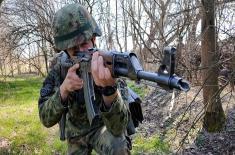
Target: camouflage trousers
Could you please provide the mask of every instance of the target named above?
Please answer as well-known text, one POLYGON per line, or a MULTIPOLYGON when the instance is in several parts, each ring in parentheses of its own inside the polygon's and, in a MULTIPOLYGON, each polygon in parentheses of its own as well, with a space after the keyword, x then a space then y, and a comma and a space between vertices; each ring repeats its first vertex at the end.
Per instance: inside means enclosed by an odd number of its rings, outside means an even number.
POLYGON ((107 127, 102 127, 97 130, 81 138, 72 138, 68 140, 68 155, 91 155, 92 149, 94 149, 98 154, 103 155, 130 155, 130 141, 126 138, 124 134, 122 136, 118 137, 113 136, 106 128, 107 127))

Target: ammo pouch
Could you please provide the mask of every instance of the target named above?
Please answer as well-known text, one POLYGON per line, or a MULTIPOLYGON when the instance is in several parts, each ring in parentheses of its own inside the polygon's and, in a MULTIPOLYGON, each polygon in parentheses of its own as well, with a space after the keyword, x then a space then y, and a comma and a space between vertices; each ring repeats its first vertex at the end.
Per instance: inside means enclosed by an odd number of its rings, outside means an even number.
POLYGON ((141 102, 142 102, 140 98, 132 89, 128 88, 128 101, 129 109, 131 113, 131 117, 128 123, 127 130, 127 134, 130 135, 134 134, 136 131, 136 129, 135 128, 139 126, 139 123, 142 123, 143 119, 143 115, 141 106, 141 102))

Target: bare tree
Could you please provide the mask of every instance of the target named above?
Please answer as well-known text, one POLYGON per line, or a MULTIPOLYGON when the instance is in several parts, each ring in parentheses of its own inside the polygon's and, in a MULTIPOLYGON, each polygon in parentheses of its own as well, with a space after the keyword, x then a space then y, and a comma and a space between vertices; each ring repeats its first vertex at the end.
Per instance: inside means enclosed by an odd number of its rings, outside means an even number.
POLYGON ((187 1, 173 2, 175 1, 150 0, 146 1, 141 0, 133 2, 135 5, 130 5, 128 12, 131 23, 131 30, 133 42, 133 47, 139 47, 138 51, 143 63, 149 63, 144 65, 147 70, 149 64, 153 64, 154 68, 156 68, 156 62, 160 61, 162 57, 162 52, 164 47, 170 45, 176 45, 176 40, 183 40, 191 20, 191 16, 193 16, 193 13, 189 13, 193 7, 187 3, 191 3, 187 1))
POLYGON ((118 0, 116 0, 115 3, 115 16, 116 14, 115 18, 116 16, 115 21, 115 25, 116 39, 118 45, 121 52, 122 52, 122 47, 119 37, 120 35, 118 29, 118 22, 119 24, 118 19, 118 14, 119 16, 118 11, 119 13, 118 8, 118 0))
MULTIPOLYGON (((55 9, 53 3, 50 1, 45 0, 33 1, 28 2, 20 0, 17 0, 9 4, 7 2, 4 8, 3 7, 3 12, 4 16, 7 21, 6 24, 9 28, 8 34, 6 37, 11 38, 5 40, 15 40, 16 37, 18 41, 12 49, 19 51, 26 48, 19 48, 23 46, 28 46, 31 52, 29 56, 27 51, 20 51, 21 55, 17 54, 18 59, 26 56, 30 61, 21 61, 28 64, 36 69, 43 68, 38 66, 38 64, 45 64, 46 71, 48 72, 48 56, 52 56, 54 51, 53 48, 53 41, 51 28, 51 24, 53 17, 55 9), (39 44, 41 48, 42 54, 36 56, 38 57, 43 56, 45 63, 32 64, 30 60, 37 53, 35 49, 31 49, 30 46, 34 46, 41 40, 43 40, 47 43, 39 44)), ((42 70, 38 72, 43 72, 42 70)))
POLYGON ((103 36, 102 38, 104 41, 103 45, 104 45, 107 50, 115 49, 114 48, 114 28, 112 26, 112 19, 113 19, 116 17, 112 18, 113 16, 113 15, 111 11, 111 2, 110 0, 106 0, 104 1, 100 1, 99 8, 100 8, 99 25, 101 28, 103 36))
POLYGON ((219 57, 218 52, 216 49, 216 40, 215 17, 215 1, 213 0, 202 0, 202 23, 201 27, 202 35, 202 43, 201 41, 202 47, 202 67, 204 68, 202 72, 203 84, 204 82, 203 94, 204 104, 206 108, 205 113, 203 125, 206 130, 212 132, 221 130, 225 122, 225 115, 222 106, 220 98, 220 94, 218 82, 218 72, 219 74, 218 65, 218 59, 219 57))

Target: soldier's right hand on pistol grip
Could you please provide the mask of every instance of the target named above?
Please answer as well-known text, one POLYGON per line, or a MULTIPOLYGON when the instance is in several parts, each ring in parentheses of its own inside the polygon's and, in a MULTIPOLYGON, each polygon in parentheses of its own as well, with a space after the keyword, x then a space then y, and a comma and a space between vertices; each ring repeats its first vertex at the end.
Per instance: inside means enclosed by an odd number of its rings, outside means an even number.
POLYGON ((66 100, 67 97, 69 93, 74 91, 77 90, 81 89, 83 86, 83 80, 77 75, 76 71, 79 67, 79 64, 76 64, 70 68, 69 69, 65 79, 60 87, 60 92, 62 100, 66 100))

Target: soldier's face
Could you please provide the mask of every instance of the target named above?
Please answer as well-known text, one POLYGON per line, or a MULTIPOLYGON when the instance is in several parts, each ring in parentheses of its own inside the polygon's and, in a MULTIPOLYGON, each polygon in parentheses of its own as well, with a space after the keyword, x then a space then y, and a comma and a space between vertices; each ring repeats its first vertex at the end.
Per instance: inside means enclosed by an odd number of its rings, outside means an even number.
POLYGON ((88 40, 90 41, 83 42, 82 44, 78 45, 78 49, 80 49, 77 51, 87 51, 88 49, 93 47, 93 43, 92 40, 88 40))
POLYGON ((72 57, 75 55, 75 52, 83 51, 87 51, 89 48, 93 48, 93 47, 95 43, 95 37, 94 37, 90 40, 89 40, 77 45, 76 47, 68 49, 67 50, 71 58, 72 57))

